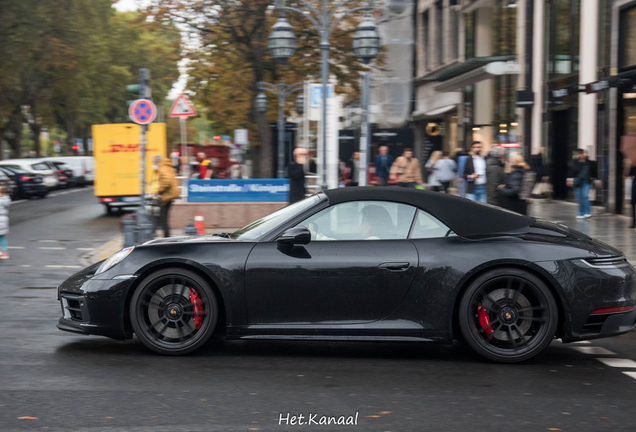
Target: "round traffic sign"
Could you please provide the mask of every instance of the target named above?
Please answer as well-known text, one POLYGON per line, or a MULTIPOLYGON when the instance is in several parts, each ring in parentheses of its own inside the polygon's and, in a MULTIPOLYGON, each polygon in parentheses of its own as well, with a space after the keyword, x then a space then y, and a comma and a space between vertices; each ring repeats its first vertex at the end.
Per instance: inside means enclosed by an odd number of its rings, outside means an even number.
POLYGON ((145 99, 138 99, 131 104, 129 108, 129 115, 133 122, 138 124, 145 125, 150 123, 154 121, 157 115, 157 109, 155 105, 152 101, 145 99))

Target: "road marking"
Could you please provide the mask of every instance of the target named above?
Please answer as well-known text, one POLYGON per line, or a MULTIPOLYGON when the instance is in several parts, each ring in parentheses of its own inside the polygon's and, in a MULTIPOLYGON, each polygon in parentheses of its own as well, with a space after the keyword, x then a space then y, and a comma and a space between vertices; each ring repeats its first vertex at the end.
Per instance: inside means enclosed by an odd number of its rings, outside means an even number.
POLYGON ((25 249, 24 247, 14 246, 8 246, 8 249, 25 249))
POLYGON ((606 365, 610 367, 623 368, 636 368, 636 362, 630 359, 610 358, 597 358, 597 360, 606 365))
POLYGON ((602 355, 615 355, 617 354, 613 352, 602 347, 588 346, 572 346, 574 347, 569 347, 571 348, 585 354, 602 355))
POLYGON ((591 344, 591 342, 589 341, 575 341, 577 342, 572 342, 572 344, 591 344))
POLYGON ((636 379, 636 372, 627 371, 629 372, 624 371, 623 374, 624 374, 631 377, 632 378, 636 379))
POLYGON ((24 199, 20 200, 13 201, 12 200, 11 205, 14 205, 20 203, 28 201, 24 199))
POLYGON ((69 265, 47 265, 44 267, 49 268, 82 268, 81 266, 69 265))
POLYGON ((48 243, 55 243, 59 241, 55 240, 37 240, 37 242, 48 243))
POLYGON ((38 249, 43 250, 66 250, 66 248, 62 247, 38 247, 38 249))
POLYGON ((76 250, 81 251, 92 251, 96 249, 94 248, 76 248, 76 250))

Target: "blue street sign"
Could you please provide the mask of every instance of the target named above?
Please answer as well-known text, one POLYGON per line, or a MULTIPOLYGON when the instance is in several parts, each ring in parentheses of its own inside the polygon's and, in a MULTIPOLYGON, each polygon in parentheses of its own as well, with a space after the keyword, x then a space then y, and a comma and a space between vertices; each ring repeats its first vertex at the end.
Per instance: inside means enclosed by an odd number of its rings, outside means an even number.
MULTIPOLYGON (((318 107, 322 105, 322 84, 310 84, 310 107, 318 107)), ((328 85, 327 90, 327 98, 332 98, 334 91, 333 85, 328 85)))
POLYGON ((216 179, 212 180, 188 180, 188 202, 249 202, 288 201, 289 195, 289 179, 238 179, 234 180, 226 179, 216 179))

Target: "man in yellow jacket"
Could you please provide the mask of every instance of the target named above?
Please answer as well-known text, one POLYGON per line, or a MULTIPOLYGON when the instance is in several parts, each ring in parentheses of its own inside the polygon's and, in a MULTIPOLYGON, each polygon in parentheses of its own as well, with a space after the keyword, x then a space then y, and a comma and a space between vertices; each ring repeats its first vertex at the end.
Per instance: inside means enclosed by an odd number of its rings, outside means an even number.
POLYGON ((157 176, 158 186, 157 193, 159 197, 160 206, 159 223, 163 230, 164 237, 170 237, 168 221, 168 213, 173 200, 177 199, 180 195, 178 180, 176 178, 176 173, 171 160, 158 155, 154 157, 154 164, 158 166, 157 171, 157 176))

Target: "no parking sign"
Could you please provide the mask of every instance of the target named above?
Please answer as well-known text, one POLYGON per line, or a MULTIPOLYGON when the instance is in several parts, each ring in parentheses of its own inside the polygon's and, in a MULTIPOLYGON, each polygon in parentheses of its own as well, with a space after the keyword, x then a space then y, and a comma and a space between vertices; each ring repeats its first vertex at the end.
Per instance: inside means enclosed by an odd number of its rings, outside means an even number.
POLYGON ((157 115, 157 109, 155 105, 152 101, 145 99, 138 99, 131 104, 129 108, 129 115, 133 122, 142 125, 146 125, 154 121, 157 115))

